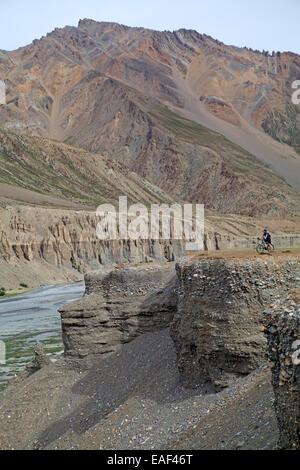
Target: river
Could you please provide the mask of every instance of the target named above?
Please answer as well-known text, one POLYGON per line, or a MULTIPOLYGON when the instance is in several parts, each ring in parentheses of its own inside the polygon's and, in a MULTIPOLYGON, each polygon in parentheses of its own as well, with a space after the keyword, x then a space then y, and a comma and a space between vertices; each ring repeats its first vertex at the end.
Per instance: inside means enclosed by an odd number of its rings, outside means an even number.
POLYGON ((26 363, 32 360, 34 355, 33 350, 34 346, 38 343, 42 343, 47 353, 52 356, 57 356, 63 353, 60 316, 58 310, 62 305, 82 297, 84 290, 84 282, 78 282, 67 285, 48 286, 32 291, 12 297, 0 300, 0 339, 2 347, 4 346, 6 351, 5 358, 5 363, 0 363, 0 392, 8 380, 25 367, 26 363))

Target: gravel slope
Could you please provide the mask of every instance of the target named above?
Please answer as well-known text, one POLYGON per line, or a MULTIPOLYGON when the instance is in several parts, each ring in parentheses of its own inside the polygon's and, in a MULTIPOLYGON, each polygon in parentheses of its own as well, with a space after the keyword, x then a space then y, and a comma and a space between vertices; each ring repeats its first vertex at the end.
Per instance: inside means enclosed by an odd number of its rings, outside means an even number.
POLYGON ((277 438, 277 428, 272 406, 272 394, 268 369, 264 368, 245 378, 238 380, 233 387, 217 394, 201 389, 187 390, 182 387, 175 363, 176 357, 173 344, 167 329, 159 332, 143 335, 123 347, 120 351, 105 359, 98 366, 87 372, 70 371, 64 363, 49 366, 44 368, 23 382, 9 388, 2 395, 0 406, 0 448, 55 449, 144 449, 189 448, 198 449, 273 448, 277 438))

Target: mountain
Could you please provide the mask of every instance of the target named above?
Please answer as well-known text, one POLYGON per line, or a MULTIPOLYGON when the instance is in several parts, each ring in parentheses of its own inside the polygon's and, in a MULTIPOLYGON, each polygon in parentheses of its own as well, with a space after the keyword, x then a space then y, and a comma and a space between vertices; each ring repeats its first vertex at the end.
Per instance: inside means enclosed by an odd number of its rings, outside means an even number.
POLYGON ((0 76, 5 80, 7 88, 7 105, 0 108, 0 125, 14 131, 58 140, 97 153, 123 164, 176 198, 189 201, 205 203, 206 207, 224 213, 236 213, 253 216, 293 214, 299 210, 300 156, 297 152, 300 132, 297 106, 291 103, 292 83, 300 74, 300 56, 290 53, 275 53, 270 56, 266 53, 228 46, 196 31, 159 32, 140 28, 131 28, 113 23, 99 23, 88 19, 79 21, 78 26, 59 29, 23 48, 10 52, 0 51, 0 76))

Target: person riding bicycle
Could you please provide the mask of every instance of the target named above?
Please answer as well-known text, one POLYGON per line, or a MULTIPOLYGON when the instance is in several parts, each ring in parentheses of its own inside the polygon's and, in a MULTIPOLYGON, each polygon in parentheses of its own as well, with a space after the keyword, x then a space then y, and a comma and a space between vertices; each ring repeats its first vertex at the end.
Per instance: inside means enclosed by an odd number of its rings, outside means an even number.
POLYGON ((262 237, 262 241, 264 242, 271 247, 272 247, 271 239, 271 235, 269 233, 266 229, 264 229, 262 237))

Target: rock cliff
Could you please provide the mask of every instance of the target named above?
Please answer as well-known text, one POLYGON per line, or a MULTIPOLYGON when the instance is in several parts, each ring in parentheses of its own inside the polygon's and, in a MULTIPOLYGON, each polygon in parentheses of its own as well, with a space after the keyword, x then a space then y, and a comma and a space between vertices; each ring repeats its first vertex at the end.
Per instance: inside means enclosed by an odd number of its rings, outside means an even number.
POLYGON ((0 440, 0 448, 57 449, 167 448, 184 449, 274 449, 277 436, 276 420, 272 408, 272 392, 269 369, 265 366, 244 377, 265 359, 266 343, 262 329, 262 316, 266 322, 270 354, 274 362, 273 379, 275 402, 281 437, 280 448, 299 448, 299 353, 292 344, 299 339, 299 289, 286 299, 286 289, 299 284, 299 255, 281 255, 269 261, 258 257, 239 259, 207 259, 178 262, 175 276, 174 263, 161 263, 102 267, 99 272, 86 275, 86 293, 83 299, 61 309, 66 357, 57 363, 45 364, 41 349, 26 373, 3 392, 0 410, 3 431, 0 440), (176 354, 167 327, 171 323, 171 335, 176 343, 180 378, 176 365, 176 354), (192 389, 185 388, 205 383, 209 385, 192 389), (205 393, 219 390, 228 383, 229 387, 217 393, 205 393), (191 374, 192 383, 186 375, 187 371, 191 374), (182 357, 181 352, 193 352, 182 357))
POLYGON ((273 308, 269 309, 265 312, 265 331, 268 342, 268 346, 269 356, 272 363, 272 382, 275 398, 274 406, 277 418, 280 435, 278 446, 280 449, 291 450, 300 450, 300 289, 298 291, 282 298, 277 300, 273 308))
POLYGON ((78 364, 82 367, 89 367, 113 352, 121 348, 124 344, 145 333, 161 330, 169 325, 177 307, 177 298, 176 279, 173 263, 162 264, 108 267, 104 267, 99 271, 85 276, 86 290, 86 295, 81 299, 65 306, 61 310, 63 339, 65 348, 65 357, 73 363, 78 364))
POLYGON ((299 256, 283 257, 267 260, 257 257, 242 259, 206 259, 199 261, 184 258, 176 264, 176 274, 173 263, 126 265, 107 267, 85 276, 86 290, 83 298, 64 307, 61 311, 63 335, 66 358, 85 367, 91 365, 141 334, 170 326, 170 334, 177 350, 177 364, 184 386, 189 387, 206 386, 211 390, 217 391, 232 384, 236 377, 248 374, 266 361, 266 340, 263 334, 263 310, 283 294, 286 288, 299 286, 300 264, 299 256))
MULTIPOLYGON (((97 238, 96 233, 97 218, 95 212, 83 210, 66 210, 13 204, 0 209, 0 263, 1 287, 10 288, 18 287, 22 281, 32 287, 60 282, 80 280, 86 272, 97 269, 103 265, 111 265, 125 262, 132 262, 178 260, 184 253, 184 243, 178 240, 114 240, 102 241, 97 238)), ((207 214, 205 222, 204 250, 217 250, 254 248, 256 236, 265 222, 258 219, 242 218, 234 216, 220 216, 216 214, 207 214)), ((288 235, 287 230, 299 233, 299 225, 297 217, 294 222, 283 219, 279 223, 275 220, 268 220, 268 226, 273 234, 277 230, 278 235, 272 238, 277 248, 281 246, 289 247, 299 245, 300 235, 288 235)))
POLYGON ((294 259, 280 258, 267 261, 257 258, 224 260, 218 259, 179 262, 176 266, 179 285, 178 302, 178 309, 171 327, 170 332, 176 346, 178 358, 178 366, 184 385, 195 387, 205 383, 213 386, 216 390, 228 386, 236 376, 247 374, 256 368, 266 360, 266 341, 263 335, 263 309, 270 304, 289 287, 299 286, 300 270, 300 261, 299 256, 294 259))
POLYGON ((96 226, 99 220, 94 212, 35 208, 28 206, 18 206, 0 209, 0 219, 2 224, 0 228, 0 271, 3 275, 1 282, 5 288, 10 288, 20 282, 25 282, 31 286, 45 283, 81 279, 86 272, 97 269, 102 265, 110 265, 125 262, 160 261, 173 260, 183 255, 183 245, 181 241, 163 240, 113 240, 103 241, 98 239, 96 235, 96 226))

